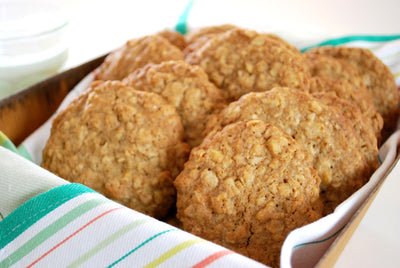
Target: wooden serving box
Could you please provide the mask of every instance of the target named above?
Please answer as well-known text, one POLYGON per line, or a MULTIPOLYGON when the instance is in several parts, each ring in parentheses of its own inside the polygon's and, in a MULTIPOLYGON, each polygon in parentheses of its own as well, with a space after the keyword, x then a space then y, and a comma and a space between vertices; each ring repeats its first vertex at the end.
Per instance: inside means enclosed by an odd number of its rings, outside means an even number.
MULTIPOLYGON (((46 122, 59 106, 67 94, 87 75, 98 67, 104 60, 107 55, 104 55, 81 65, 53 76, 43 81, 31 86, 8 97, 0 100, 0 129, 17 147, 27 137, 45 122, 46 122)), ((348 224, 337 237, 317 266, 322 267, 332 267, 344 248, 379 191, 385 179, 382 179, 364 203, 353 216, 348 224)), ((400 160, 398 155, 394 165, 400 160)))

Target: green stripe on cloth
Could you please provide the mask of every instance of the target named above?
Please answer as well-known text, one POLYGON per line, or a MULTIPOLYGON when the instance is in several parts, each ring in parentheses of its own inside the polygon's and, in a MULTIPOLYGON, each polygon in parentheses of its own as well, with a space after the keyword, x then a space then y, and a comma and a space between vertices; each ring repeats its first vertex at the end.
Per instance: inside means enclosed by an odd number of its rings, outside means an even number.
POLYGON ((94 192, 94 191, 80 184, 73 183, 60 186, 52 189, 42 194, 31 199, 12 212, 0 222, 0 249, 4 248, 9 243, 40 219, 64 203, 82 194, 87 193, 94 192), (42 208, 39 210, 36 208, 42 208))
POLYGON ((77 259, 69 265, 66 267, 71 268, 78 267, 96 254, 103 249, 133 229, 149 221, 149 219, 140 219, 142 220, 137 220, 129 224, 128 224, 112 234, 107 238, 101 242, 96 246, 77 259))
POLYGON ((13 252, 9 257, 0 262, 0 267, 5 267, 13 265, 27 255, 42 243, 58 232, 71 222, 83 214, 104 203, 112 202, 111 200, 104 198, 98 198, 89 200, 73 209, 52 223, 33 237, 20 247, 13 252))
POLYGON ((381 35, 377 36, 373 35, 355 35, 351 36, 348 36, 332 39, 327 40, 317 44, 301 49, 301 52, 304 52, 312 48, 320 46, 325 46, 329 45, 334 46, 340 45, 355 41, 379 42, 385 42, 400 39, 400 35, 381 35))
POLYGON ((398 58, 399 54, 400 56, 400 51, 396 51, 391 54, 386 55, 382 57, 381 56, 381 60, 386 60, 394 58, 398 58))
POLYGON ((21 145, 18 146, 17 149, 20 155, 25 158, 31 161, 33 161, 31 156, 25 147, 25 146, 21 144, 21 145))
POLYGON ((1 131, 0 132, 0 146, 4 147, 4 148, 8 149, 13 152, 18 154, 31 161, 32 161, 32 159, 25 147, 21 146, 20 148, 16 148, 16 147, 8 137, 1 131))
POLYGON ((320 240, 308 242, 300 244, 294 246, 293 248, 296 248, 308 245, 322 243, 329 240, 333 238, 337 235, 345 228, 347 224, 346 224, 343 226, 333 234, 326 238, 320 240))
POLYGON ((189 0, 189 1, 183 12, 180 16, 176 25, 175 28, 176 31, 181 33, 182 34, 186 34, 187 32, 187 22, 189 13, 193 5, 194 0, 189 0))
POLYGON ((1 146, 14 152, 19 154, 18 150, 17 149, 13 143, 8 138, 4 133, 0 131, 0 146, 1 146))
POLYGON ((177 254, 181 251, 195 244, 200 242, 204 242, 205 240, 200 238, 196 238, 196 239, 189 240, 182 243, 173 248, 162 255, 158 258, 143 267, 146 268, 151 268, 156 267, 177 254))
POLYGON ((27 268, 31 268, 43 259, 47 257, 50 254, 55 251, 60 247, 79 234, 79 233, 84 232, 85 229, 90 227, 91 225, 100 220, 107 215, 111 213, 124 208, 125 207, 115 207, 105 211, 93 218, 85 224, 69 235, 50 249, 48 250, 38 258, 29 265, 28 264, 27 268))
POLYGON ((145 245, 152 241, 156 238, 166 233, 174 231, 178 231, 180 229, 168 229, 156 234, 149 238, 133 249, 107 267, 110 268, 116 265, 122 261, 130 255, 137 251, 137 250, 141 248, 145 245))

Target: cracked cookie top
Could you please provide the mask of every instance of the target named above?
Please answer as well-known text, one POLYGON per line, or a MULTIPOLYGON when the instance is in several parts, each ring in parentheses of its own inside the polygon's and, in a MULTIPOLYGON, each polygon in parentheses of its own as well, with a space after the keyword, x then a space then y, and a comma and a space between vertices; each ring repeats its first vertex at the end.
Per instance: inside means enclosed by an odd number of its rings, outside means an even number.
POLYGON ((165 30, 158 32, 157 35, 159 35, 167 39, 170 43, 174 45, 181 50, 185 49, 185 48, 187 45, 187 43, 184 36, 180 33, 179 32, 166 29, 165 30))
POLYGON ((352 47, 344 47, 324 46, 311 49, 306 53, 329 56, 338 59, 343 60, 350 64, 357 69, 363 83, 372 95, 377 111, 382 115, 384 122, 383 137, 387 138, 389 134, 395 129, 397 123, 397 119, 399 115, 399 95, 395 80, 393 75, 388 67, 368 49, 352 47))
MULTIPOLYGON (((357 138, 355 130, 350 122, 339 109, 325 104, 308 93, 288 88, 277 87, 269 91, 249 93, 243 96, 237 101, 231 103, 217 115, 211 117, 207 125, 205 133, 209 133, 218 130, 231 123, 247 119, 259 119, 277 126, 303 144, 313 157, 313 164, 321 179, 322 197, 328 208, 333 208, 339 204, 364 185, 368 181, 370 174, 370 169, 364 155, 361 150, 361 144, 357 138)), ((333 211, 325 211, 329 213, 333 211)))
POLYGON ((198 65, 203 68, 208 75, 210 80, 223 90, 226 96, 229 101, 235 100, 246 93, 253 92, 267 91, 277 86, 285 86, 298 89, 304 91, 308 90, 310 74, 306 66, 305 59, 301 53, 290 48, 286 42, 281 42, 269 34, 261 33, 254 31, 242 29, 234 29, 222 34, 217 35, 210 39, 199 49, 186 56, 186 61, 191 64, 198 65))
POLYGON ((322 211, 322 204, 319 198, 319 187, 320 179, 312 166, 312 157, 301 144, 277 127, 259 120, 245 120, 227 126, 220 131, 206 137, 201 145, 193 149, 183 171, 176 179, 174 183, 177 189, 177 217, 182 223, 183 229, 210 240, 264 263, 268 265, 277 266, 279 262, 280 248, 287 234, 294 229, 319 219, 322 211))
POLYGON ((323 103, 329 106, 337 107, 342 113, 345 117, 349 119, 355 131, 356 136, 360 144, 360 151, 363 153, 368 165, 371 174, 379 167, 378 150, 377 139, 373 128, 369 120, 361 113, 360 109, 346 100, 339 98, 333 94, 329 93, 313 93, 312 95, 323 103))
POLYGON ((333 94, 338 97, 345 100, 358 107, 365 118, 374 130, 375 136, 377 139, 378 144, 380 144, 381 138, 381 133, 383 126, 383 120, 380 114, 377 112, 372 96, 365 86, 357 87, 346 81, 324 77, 320 77, 312 77, 310 81, 310 93, 318 93, 322 92, 329 93, 333 94))
POLYGON ((310 72, 313 77, 320 77, 333 79, 347 82, 357 87, 361 87, 364 86, 362 79, 356 66, 354 66, 342 59, 338 58, 334 58, 328 55, 325 55, 314 53, 312 49, 304 53, 308 67, 310 72))
POLYGON ((167 60, 183 60, 183 54, 181 50, 159 34, 155 34, 127 41, 124 46, 110 53, 99 67, 96 78, 100 80, 121 80, 135 70, 150 63, 160 63, 167 60))
POLYGON ((230 24, 221 24, 223 25, 209 26, 201 27, 190 31, 184 36, 186 41, 188 45, 186 47, 183 51, 183 54, 186 56, 192 52, 198 49, 203 45, 209 40, 216 35, 224 33, 230 30, 238 28, 237 26, 230 24))
POLYGON ((165 216, 175 201, 175 190, 173 186, 173 180, 181 170, 188 154, 188 146, 182 142, 183 136, 183 126, 175 108, 167 103, 162 97, 154 93, 138 91, 119 82, 94 82, 89 90, 70 103, 68 107, 57 115, 53 122, 50 137, 43 152, 43 167, 69 181, 83 184, 128 207, 158 218, 165 216))
POLYGON ((159 94, 163 97, 176 108, 178 113, 181 117, 185 132, 184 135, 185 141, 192 147, 199 145, 202 140, 202 133, 210 115, 220 111, 226 104, 224 96, 221 90, 208 80, 208 76, 200 67, 196 66, 190 65, 183 61, 166 61, 160 64, 150 64, 134 72, 122 81, 138 90, 153 92, 159 94))

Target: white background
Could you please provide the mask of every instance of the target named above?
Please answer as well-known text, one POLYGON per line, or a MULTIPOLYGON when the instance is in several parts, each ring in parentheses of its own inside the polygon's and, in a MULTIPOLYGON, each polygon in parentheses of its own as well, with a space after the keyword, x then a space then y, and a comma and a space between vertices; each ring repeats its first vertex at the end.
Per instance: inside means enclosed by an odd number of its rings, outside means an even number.
MULTIPOLYGON (((296 41, 302 36, 306 39, 319 39, 327 37, 335 37, 352 34, 389 34, 400 33, 399 13, 400 9, 400 0, 338 0, 334 1, 310 0, 232 0, 196 0, 193 5, 188 20, 190 26, 197 26, 224 23, 244 24, 244 26, 259 26, 276 31, 282 31, 286 38, 296 41)), ((120 45, 128 39, 161 30, 167 27, 174 27, 189 0, 171 0, 167 1, 157 0, 138 1, 130 0, 57 0, 70 21, 68 38, 70 50, 70 57, 65 67, 68 68, 103 54, 120 45)))

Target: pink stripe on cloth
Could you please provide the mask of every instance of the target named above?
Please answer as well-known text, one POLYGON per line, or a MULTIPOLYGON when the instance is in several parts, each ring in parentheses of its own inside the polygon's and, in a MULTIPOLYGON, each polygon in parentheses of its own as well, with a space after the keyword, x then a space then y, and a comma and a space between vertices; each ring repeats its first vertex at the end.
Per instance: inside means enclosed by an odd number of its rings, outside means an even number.
POLYGON ((209 256, 198 263, 195 265, 191 267, 194 268, 202 268, 207 266, 217 260, 223 257, 224 256, 231 254, 235 253, 234 252, 229 250, 224 250, 215 253, 209 256))
POLYGON ((73 237, 84 229, 89 226, 96 221, 106 215, 114 211, 124 208, 125 207, 117 207, 104 212, 93 219, 77 230, 62 241, 56 245, 40 257, 32 263, 26 267, 29 268, 30 268, 48 255, 71 238, 73 237))

